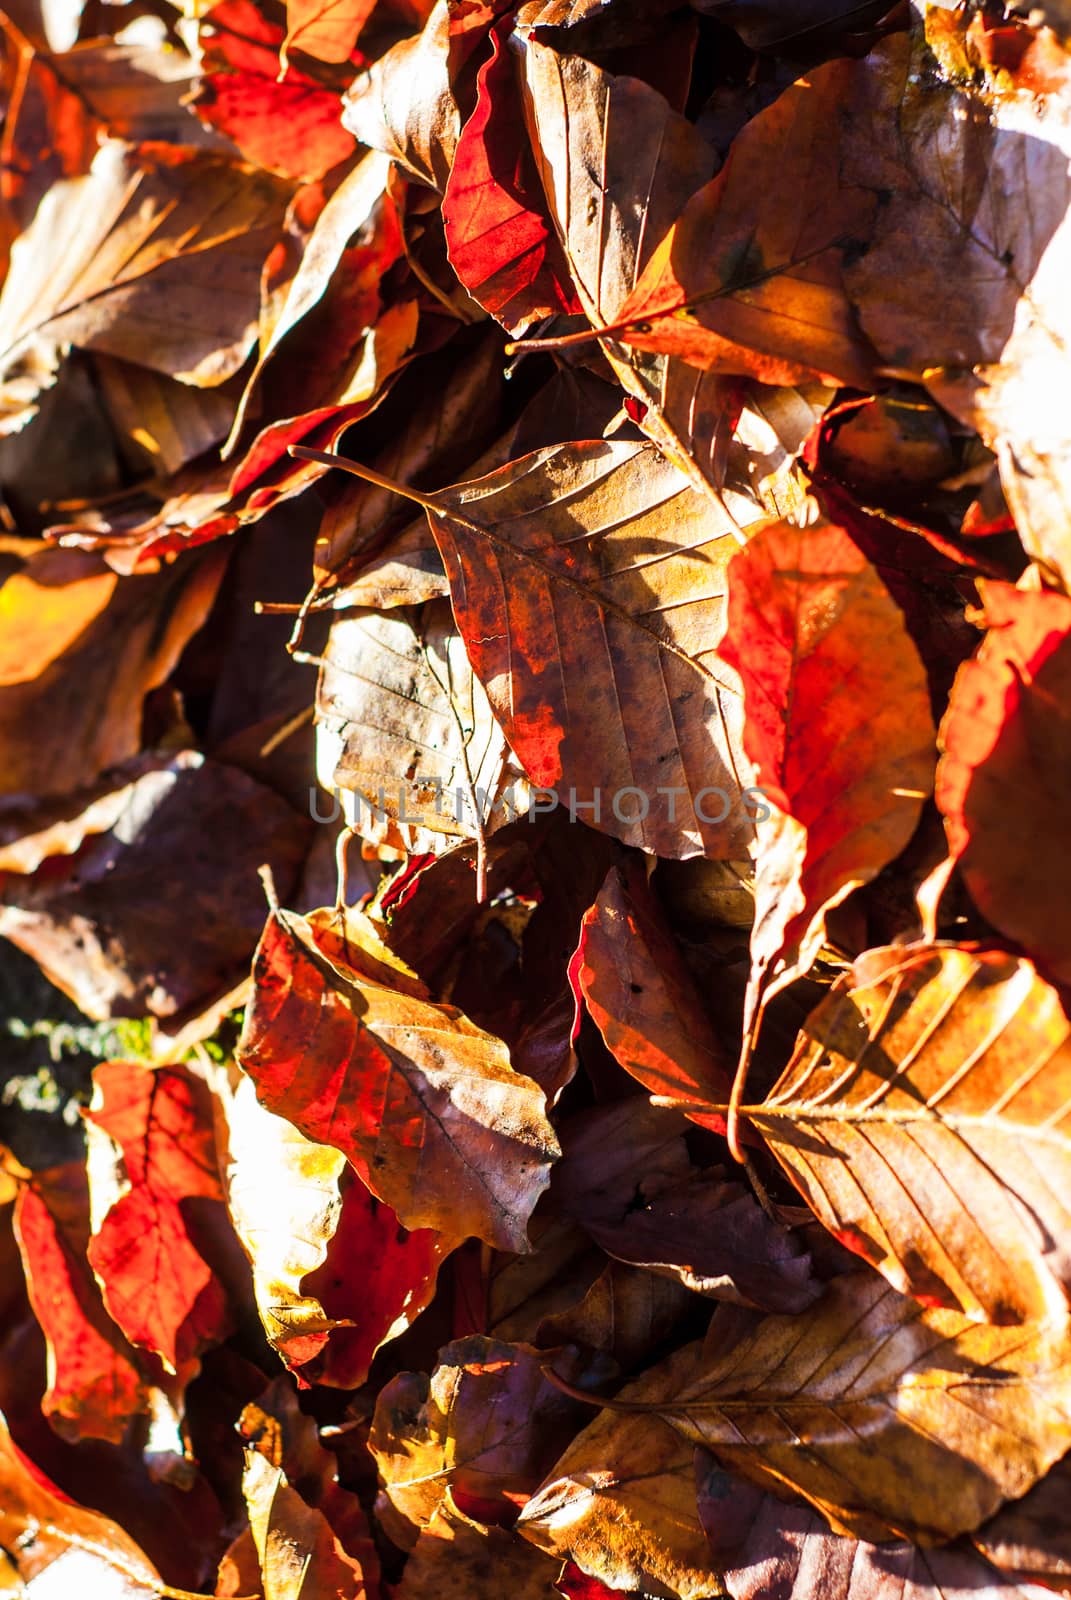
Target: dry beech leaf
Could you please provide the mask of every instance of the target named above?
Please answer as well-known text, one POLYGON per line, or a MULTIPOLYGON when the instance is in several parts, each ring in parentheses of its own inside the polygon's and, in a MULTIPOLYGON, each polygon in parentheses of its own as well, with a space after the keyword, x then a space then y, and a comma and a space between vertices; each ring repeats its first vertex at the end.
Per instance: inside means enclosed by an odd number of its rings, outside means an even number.
POLYGON ((7 1572, 3 1573, 4 1589, 33 1596, 77 1592, 121 1596, 123 1600, 156 1600, 164 1591, 155 1568, 132 1538, 115 1521, 76 1503, 56 1487, 34 1462, 14 1444, 4 1419, 0 1417, 0 1538, 18 1577, 13 1585, 7 1572))
MULTIPOLYGON (((584 1573, 616 1590, 673 1596, 680 1600, 703 1600, 723 1593, 713 1556, 697 1514, 693 1448, 654 1415, 605 1412, 580 1433, 524 1508, 517 1530, 546 1552, 571 1561, 584 1573)), ((619 1391, 622 1402, 656 1406, 693 1362, 689 1351, 619 1391)))
POLYGON ((122 1442, 132 1418, 149 1412, 149 1389, 131 1346, 108 1315, 85 1255, 90 1237, 89 1193, 84 1162, 74 1162, 37 1173, 22 1189, 16 1202, 14 1224, 24 1267, 30 1301, 46 1338, 49 1376, 41 1408, 59 1433, 73 1439, 88 1437, 122 1442))
POLYGON ((447 1503, 438 1509, 416 1541, 395 1594, 398 1600, 424 1600, 433 1595, 439 1600, 497 1600, 497 1596, 508 1595, 511 1600, 561 1600, 556 1581, 561 1563, 551 1561, 518 1535, 505 1528, 485 1525, 461 1514, 456 1507, 447 1503))
POLYGON ((226 390, 192 387, 145 367, 104 355, 96 355, 93 368, 102 390, 104 405, 116 431, 122 436, 126 449, 141 465, 142 461, 161 473, 174 473, 225 440, 232 425, 236 407, 235 397, 226 390))
MULTIPOLYGON (((723 1583, 732 1600, 766 1600, 773 1592, 785 1600, 809 1600, 819 1592, 825 1600, 881 1600, 891 1592, 907 1600, 983 1600, 1000 1595, 1005 1600, 1044 1600, 1047 1590, 1029 1581, 1008 1580, 982 1556, 963 1541, 937 1549, 922 1549, 906 1544, 871 1544, 833 1535, 821 1517, 807 1506, 788 1505, 770 1495, 760 1495, 758 1509, 742 1526, 739 1517, 727 1532, 735 1537, 732 1553, 724 1559, 723 1583)), ((730 1516, 735 1508, 730 1500, 725 1507, 730 1516)), ((715 1501, 714 1514, 722 1509, 715 1501)))
MULTIPOLYGON (((527 1499, 584 1419, 584 1408, 552 1385, 543 1372, 544 1353, 527 1346, 474 1335, 443 1347, 433 1374, 402 1373, 380 1391, 369 1443, 392 1506, 418 1528, 426 1526, 442 1506, 448 1489, 454 1506, 486 1524, 511 1525, 527 1499)), ((564 1377, 576 1376, 575 1352, 556 1351, 555 1367, 564 1377)))
POLYGON ((1071 599, 1053 592, 1024 593, 1004 583, 980 582, 987 631, 976 657, 959 669, 940 730, 942 757, 937 771, 936 802, 944 817, 950 850, 980 911, 1008 938, 1023 945, 1046 973, 1060 983, 1071 983, 1071 945, 1067 925, 1067 853, 1038 847, 1038 837, 1050 824, 1053 793, 1058 793, 1068 764, 1062 714, 1071 664, 1071 599))
MULTIPOLYGON (((106 1308, 132 1344, 153 1350, 171 1373, 188 1367, 206 1345, 218 1343, 231 1331, 232 1315, 225 1286, 211 1265, 213 1233, 226 1226, 213 1123, 213 1099, 206 1083, 181 1064, 153 1069, 134 1062, 104 1062, 94 1070, 94 1100, 85 1115, 116 1147, 125 1189, 96 1221, 87 1257, 101 1287, 106 1308)), ((97 1209, 94 1181, 97 1172, 91 1159, 89 1168, 91 1196, 97 1209)))
POLYGON ((374 7, 375 0, 287 0, 287 31, 280 56, 281 65, 288 66, 288 53, 294 49, 324 62, 341 63, 349 58, 359 35, 374 7))
POLYGON ((766 799, 776 808, 773 818, 760 825, 752 954, 756 986, 767 976, 783 983, 812 963, 823 938, 825 914, 855 887, 870 880, 905 847, 915 828, 932 782, 935 739, 925 670, 902 614, 878 574, 845 529, 829 521, 805 529, 781 521, 762 528, 730 564, 727 625, 718 653, 741 674, 745 704, 744 742, 766 799))
POLYGON ((764 1487, 781 1485, 797 1491, 824 1513, 834 1531, 872 1540, 910 1538, 924 1547, 974 1530, 1005 1501, 1023 1495, 1071 1445, 1071 1345, 1066 1318, 1005 1329, 976 1323, 957 1312, 927 1309, 896 1293, 878 1276, 851 1275, 833 1280, 821 1302, 799 1317, 770 1316, 686 1380, 659 1411, 685 1437, 712 1450, 725 1465, 764 1487))
POLYGON ((507 1048, 452 1007, 432 1001, 411 973, 380 959, 371 960, 351 941, 332 940, 315 925, 288 912, 271 912, 254 963, 255 990, 237 1053, 267 1109, 288 1117, 306 1136, 341 1149, 374 1193, 391 1205, 405 1227, 437 1227, 455 1239, 471 1233, 505 1249, 526 1249, 526 1223, 559 1150, 543 1110, 544 1096, 535 1083, 510 1069, 507 1048))
POLYGON ((136 576, 120 584, 102 556, 73 550, 44 549, 35 554, 0 587, 0 618, 4 640, 0 662, 0 788, 5 795, 43 796, 68 793, 94 781, 101 772, 134 757, 140 748, 144 698, 168 679, 189 639, 204 622, 217 595, 224 565, 221 553, 213 552, 176 563, 165 572, 136 576))
POLYGON ((236 1427, 241 1439, 274 1468, 281 1471, 287 1483, 298 1486, 302 1499, 321 1512, 344 1551, 359 1562, 366 1583, 371 1587, 378 1574, 378 1563, 366 1516, 358 1497, 339 1483, 339 1458, 322 1444, 316 1421, 301 1410, 297 1390, 290 1379, 282 1375, 266 1387, 242 1412, 236 1427))
POLYGON ((610 1357, 624 1373, 632 1370, 649 1358, 672 1334, 679 1319, 692 1303, 687 1289, 674 1277, 611 1260, 576 1304, 562 1311, 550 1312, 539 1321, 536 1343, 548 1349, 564 1344, 578 1344, 604 1358, 610 1357))
POLYGON ((670 856, 740 856, 754 830, 739 759, 740 701, 734 674, 720 663, 712 647, 724 614, 725 570, 736 544, 732 521, 649 446, 609 441, 568 445, 536 452, 481 479, 423 498, 451 585, 453 607, 472 665, 517 756, 534 785, 557 788, 579 817, 629 843, 670 856))
POLYGON ((90 791, 85 819, 76 797, 60 819, 51 808, 39 833, 30 814, 23 822, 23 838, 8 847, 7 855, 23 854, 38 870, 23 878, 10 878, 0 889, 0 932, 34 957, 51 979, 92 1018, 153 1015, 174 1020, 234 986, 262 928, 263 896, 256 869, 268 861, 288 888, 297 879, 312 825, 279 796, 238 769, 189 750, 170 757, 148 758, 111 774, 120 784, 109 794, 90 791), (174 862, 183 862, 182 877, 171 876, 174 862), (184 930, 182 940, 175 939, 176 917, 184 930))
POLYGON ((1028 962, 999 952, 924 945, 868 951, 837 983, 805 1023, 794 1057, 764 1102, 746 1113, 822 1221, 905 1293, 992 1323, 1030 1322, 1065 1313, 1071 1285, 1071 1267, 1062 1244, 1071 1225, 1065 1202, 1071 1159, 1067 1108, 1071 1087, 1071 1029, 1056 993, 1038 977, 1028 962))
POLYGON ((284 31, 261 14, 253 0, 219 0, 199 22, 202 75, 196 93, 185 102, 203 123, 232 139, 246 160, 288 177, 318 179, 354 153, 354 140, 341 125, 339 95, 290 65, 281 83, 279 53, 284 31))
POLYGON ((433 853, 461 839, 477 838, 528 810, 528 788, 515 768, 507 768, 509 749, 480 682, 473 673, 446 602, 437 602, 420 612, 347 609, 333 621, 322 661, 317 701, 317 762, 321 784, 340 798, 347 821, 363 836, 403 846, 410 854, 433 853))
POLYGON ((450 264, 470 296, 515 334, 541 317, 580 309, 548 215, 525 131, 510 48, 497 29, 491 36, 491 53, 478 73, 476 108, 459 135, 443 196, 443 223, 450 264))
POLYGON ((55 370, 61 346, 67 342, 141 363, 195 385, 216 385, 231 376, 244 362, 255 338, 260 270, 279 230, 289 189, 283 181, 213 154, 158 143, 130 148, 111 142, 100 149, 89 175, 55 184, 12 252, 12 265, 0 296, 0 343, 3 349, 4 407, 15 421, 24 416, 42 383, 20 375, 36 359, 45 375, 55 370))
POLYGON ((842 166, 845 180, 878 194, 871 246, 845 270, 847 285, 864 331, 889 363, 924 383, 940 404, 977 430, 997 455, 1004 490, 1027 550, 1067 577, 1071 558, 1067 537, 1071 452, 1054 397, 1067 383, 1069 321, 1065 293, 1071 237, 1067 217, 1071 186, 1071 131, 1062 95, 1048 95, 1047 115, 1039 115, 1039 97, 1014 81, 972 83, 969 72, 955 71, 944 80, 928 68, 926 45, 900 36, 887 41, 854 69, 857 85, 842 166), (1026 192, 1038 199, 1027 209, 1019 201, 1026 192), (957 292, 948 294, 949 272, 954 272, 957 292))
POLYGON ((974 1535, 973 1542, 980 1552, 1003 1572, 1031 1574, 1048 1587, 1066 1588, 1071 1572, 1071 1540, 1068 1535, 1065 1511, 1071 1462, 1066 1457, 1021 1499, 1009 1502, 974 1535))
POLYGON ((385 153, 408 172, 440 192, 445 189, 455 157, 462 121, 450 80, 450 0, 437 0, 422 31, 395 44, 372 64, 367 73, 355 79, 344 99, 342 124, 366 146, 385 153))
MULTIPOLYGON (((675 1101, 692 1108, 696 1102, 727 1103, 731 1082, 731 1067, 656 899, 639 872, 612 868, 593 906, 586 912, 570 972, 578 1004, 584 1003, 618 1063, 662 1101, 675 1101)), ((695 1116, 718 1128, 720 1119, 704 1118, 697 1112, 695 1116)))
POLYGON ((283 1471, 254 1449, 247 1451, 243 1488, 263 1586, 263 1600, 319 1600, 320 1595, 345 1600, 362 1600, 367 1591, 361 1566, 343 1547, 322 1511, 307 1504, 288 1482, 283 1471))
POLYGON ((754 117, 734 140, 723 169, 690 200, 654 252, 636 288, 619 309, 623 338, 635 347, 675 354, 701 367, 749 375, 767 383, 838 382, 865 388, 872 382, 873 357, 860 333, 842 279, 843 252, 868 237, 875 200, 863 189, 839 182, 840 139, 839 107, 849 95, 856 63, 838 60, 818 67, 754 117))
POLYGON ((251 1261, 258 1311, 267 1337, 284 1361, 304 1378, 351 1387, 363 1381, 376 1349, 407 1326, 431 1298, 444 1245, 428 1229, 409 1234, 399 1226, 389 1207, 375 1200, 359 1182, 345 1182, 346 1160, 339 1150, 307 1140, 295 1126, 259 1105, 252 1082, 244 1078, 229 1105, 230 1153, 228 1196, 234 1224, 251 1261))
POLYGON ((553 1193, 562 1211, 575 1220, 610 1257, 641 1266, 709 1297, 772 1310, 797 1311, 811 1304, 818 1294, 809 1256, 794 1234, 769 1218, 745 1186, 715 1169, 693 1169, 682 1135, 687 1125, 671 1113, 633 1099, 582 1113, 562 1129, 564 1156, 554 1175, 553 1193))
POLYGON ((267 364, 274 358, 287 337, 320 305, 344 259, 351 270, 358 264, 346 250, 354 236, 361 235, 361 254, 375 255, 379 271, 387 268, 399 249, 397 214, 387 191, 390 172, 389 159, 377 152, 369 152, 355 165, 327 200, 314 224, 281 306, 262 335, 257 361, 245 387, 231 439, 238 436, 267 364))

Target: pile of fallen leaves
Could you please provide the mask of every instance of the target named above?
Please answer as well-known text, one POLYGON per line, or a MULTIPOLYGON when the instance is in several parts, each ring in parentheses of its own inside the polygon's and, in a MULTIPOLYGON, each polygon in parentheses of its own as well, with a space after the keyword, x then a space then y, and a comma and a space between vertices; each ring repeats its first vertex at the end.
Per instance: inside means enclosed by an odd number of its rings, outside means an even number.
POLYGON ((265 1596, 265 1600, 603 1600, 611 1592, 692 1600, 973 1600, 1071 1589, 1071 1026, 1071 870, 1065 782, 1071 774, 1071 12, 831 0, 288 0, 10 0, 0 21, 0 928, 110 1041, 60 1141, 7 1141, 0 1218, 0 1588, 22 1594, 265 1596))

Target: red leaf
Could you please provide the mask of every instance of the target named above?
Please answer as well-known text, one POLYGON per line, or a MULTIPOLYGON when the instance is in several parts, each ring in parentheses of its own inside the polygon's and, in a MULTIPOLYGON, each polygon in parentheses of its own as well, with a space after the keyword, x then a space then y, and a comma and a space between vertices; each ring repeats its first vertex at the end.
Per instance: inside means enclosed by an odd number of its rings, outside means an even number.
POLYGON ((936 799, 945 821, 949 847, 981 912, 1006 936, 1024 945, 1051 978, 1071 984, 1071 946, 1067 918, 1071 876, 1066 849, 1038 847, 1053 819, 1053 800, 1064 791, 1070 750, 1067 728, 1068 691, 1071 684, 1071 599, 1053 592, 1023 592, 1004 583, 980 582, 988 632, 975 658, 960 668, 939 733, 943 755, 938 768, 936 799))
POLYGON ((266 1107, 293 1122, 306 1137, 341 1150, 375 1194, 391 1205, 407 1228, 435 1227, 456 1239, 472 1234, 505 1249, 526 1249, 526 1224, 558 1152, 538 1085, 510 1068, 506 1047, 451 1006, 435 1003, 416 977, 392 958, 369 925, 355 915, 347 924, 345 943, 337 938, 328 912, 311 921, 275 910, 268 920, 254 964, 255 991, 237 1053, 266 1107))
MULTIPOLYGON (((569 970, 577 1003, 585 1002, 607 1045, 622 1066, 655 1095, 692 1106, 697 1102, 727 1103, 732 1073, 694 984, 657 903, 639 870, 626 874, 613 867, 582 923, 581 938, 569 970)), ((722 1118, 714 1118, 713 1126, 725 1126, 722 1118)))
POLYGON ((785 974, 812 961, 822 936, 825 912, 857 885, 871 880, 910 840, 932 780, 933 732, 925 670, 900 612, 877 573, 842 527, 830 522, 803 529, 782 521, 761 529, 730 564, 727 632, 718 653, 742 675, 745 695, 745 748, 757 767, 759 784, 784 817, 771 826, 759 864, 759 905, 751 950, 760 970, 783 960, 785 974))
POLYGON ((204 1257, 202 1242, 211 1224, 210 1210, 223 1206, 223 1193, 218 1172, 210 1093, 205 1083, 181 1065, 154 1069, 130 1062, 108 1062, 94 1071, 95 1098, 86 1118, 117 1144, 130 1188, 110 1208, 89 1245, 89 1261, 101 1284, 107 1309, 132 1342, 156 1352, 172 1372, 180 1370, 207 1345, 221 1340, 230 1330, 231 1317, 224 1286, 204 1257))
POLYGON ((525 129, 512 61, 499 28, 492 33, 492 55, 479 71, 477 107, 462 130, 443 200, 443 218, 450 261, 469 294, 515 334, 543 316, 581 311, 549 218, 525 129))
POLYGON ((341 125, 341 97, 290 65, 280 82, 279 52, 284 32, 262 17, 252 0, 223 0, 202 20, 200 31, 204 76, 189 104, 203 122, 230 137, 250 162, 287 176, 318 178, 355 152, 355 140, 341 125))
POLYGON ((69 1438, 93 1437, 121 1443, 131 1418, 149 1409, 146 1387, 127 1340, 107 1315, 85 1255, 90 1233, 88 1186, 83 1162, 39 1172, 20 1192, 15 1209, 15 1223, 31 1304, 46 1337, 49 1353, 49 1380, 42 1407, 58 1432, 69 1438))
POLYGON ((433 1296, 440 1263, 451 1243, 431 1229, 406 1230, 390 1206, 379 1200, 353 1176, 343 1184, 341 1217, 323 1265, 305 1277, 302 1290, 318 1299, 328 1317, 353 1324, 332 1329, 323 1353, 301 1372, 303 1379, 350 1390, 365 1382, 374 1355, 381 1345, 404 1329, 433 1296))

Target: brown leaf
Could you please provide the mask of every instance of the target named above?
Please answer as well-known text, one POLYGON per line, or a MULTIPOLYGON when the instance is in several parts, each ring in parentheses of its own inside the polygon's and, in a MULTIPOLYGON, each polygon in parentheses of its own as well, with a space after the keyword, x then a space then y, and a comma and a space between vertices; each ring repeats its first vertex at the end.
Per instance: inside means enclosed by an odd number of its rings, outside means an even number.
MULTIPOLYGON (((475 1336, 446 1345, 431 1376, 405 1372, 381 1389, 369 1444, 394 1507, 418 1527, 426 1527, 441 1506, 447 1489, 457 1508, 483 1523, 508 1526, 584 1418, 584 1408, 561 1393, 543 1374, 540 1350, 475 1336)), ((576 1373, 575 1352, 558 1352, 555 1364, 564 1375, 576 1373)))
POLYGON ((433 1594, 437 1600, 495 1600, 506 1594, 513 1600, 560 1600, 556 1580, 560 1564, 549 1560, 511 1530, 485 1526, 459 1513, 456 1507, 442 1507, 420 1533, 395 1593, 397 1600, 425 1600, 433 1594))
POLYGON ((910 1538, 922 1545, 936 1544, 977 1527, 1007 1499, 1023 1495, 1068 1448, 1071 1353, 1066 1319, 1004 1329, 978 1324, 955 1312, 925 1309, 890 1289, 880 1277, 851 1275, 833 1280, 821 1302, 801 1317, 769 1317, 686 1380, 659 1412, 685 1437, 710 1448, 725 1465, 764 1487, 782 1485, 796 1490, 821 1510, 834 1530, 864 1539, 910 1538))
POLYGON ((450 8, 448 0, 437 0, 421 33, 400 41, 382 55, 351 86, 344 99, 343 124, 367 147, 386 153, 405 170, 441 193, 446 188, 461 129, 461 117, 450 79, 450 8))
POLYGON ((694 1171, 681 1136, 684 1126, 673 1113, 649 1108, 636 1099, 582 1114, 563 1129, 564 1156, 555 1174, 553 1191, 562 1210, 584 1228, 609 1255, 679 1281, 688 1288, 711 1297, 774 1310, 802 1310, 817 1297, 810 1259, 792 1233, 771 1221, 742 1183, 726 1180, 718 1170, 694 1171))
POLYGON ((1066 435, 1048 398, 1067 382, 1068 310, 1062 290, 1068 271, 1066 213, 1071 187, 1066 116, 1038 118, 1035 99, 1003 84, 1001 93, 974 87, 968 71, 953 70, 945 80, 925 71, 922 40, 913 49, 902 35, 886 42, 855 70, 858 82, 845 156, 845 178, 880 195, 872 244, 845 272, 848 288, 868 338, 898 371, 923 381, 940 403, 978 431, 997 454, 1005 492, 1028 550, 1068 574, 1067 517, 1071 464, 1066 435), (1028 209, 1020 201, 1027 192, 1038 200, 1028 209))
POLYGON ((77 1504, 64 1494, 14 1445, 5 1422, 0 1418, 0 1532, 9 1561, 18 1574, 13 1585, 9 1569, 3 1573, 4 1588, 31 1595, 48 1587, 69 1593, 68 1585, 123 1595, 124 1600, 155 1600, 161 1593, 161 1579, 143 1552, 115 1521, 77 1504))
POLYGON ((214 601, 223 572, 223 558, 215 553, 175 564, 166 571, 117 582, 102 556, 47 548, 34 555, 0 587, 0 615, 5 637, 0 662, 0 748, 3 754, 0 788, 4 794, 45 795, 69 793, 93 782, 102 771, 127 760, 140 750, 144 697, 167 680, 191 635, 202 625, 214 601))
POLYGON ((362 1600, 367 1592, 360 1563, 345 1551, 322 1512, 306 1504, 281 1471, 256 1450, 248 1450, 243 1478, 243 1489, 261 1573, 264 1600, 316 1600, 322 1595, 335 1600, 362 1600))
POLYGON ((654 1095, 692 1107, 699 1101, 726 1104, 731 1084, 731 1067, 658 903, 638 869, 627 874, 615 866, 609 874, 595 903, 584 916, 580 940, 570 970, 578 1005, 583 1001, 616 1060, 654 1095))
POLYGON ((321 1512, 346 1554, 359 1561, 366 1583, 378 1577, 378 1563, 367 1520, 358 1497, 339 1483, 339 1461, 334 1453, 322 1445, 316 1421, 301 1411, 293 1382, 285 1376, 275 1379, 242 1412, 236 1429, 244 1441, 297 1488, 306 1504, 321 1512))
POLYGON ((281 64, 287 67, 289 51, 296 50, 324 62, 341 63, 349 58, 363 27, 374 8, 375 0, 287 0, 287 31, 281 54, 281 64))
POLYGON ((290 187, 282 181, 213 154, 156 144, 128 148, 113 143, 101 149, 88 176, 61 182, 52 188, 17 245, 0 300, 0 370, 6 380, 4 406, 15 425, 32 404, 41 383, 20 377, 20 367, 34 360, 46 376, 58 366, 60 347, 67 342, 137 362, 195 385, 219 385, 241 367, 255 339, 259 273, 279 229, 290 187))
POLYGON ((974 1543, 986 1558, 1003 1572, 1029 1574, 1048 1586, 1066 1588, 1071 1571, 1071 1542, 1068 1537, 1065 1511, 1071 1462, 1066 1457, 1021 1499, 1009 1502, 974 1535, 974 1543))
POLYGON ((486 477, 424 499, 448 574, 455 614, 473 665, 512 747, 534 784, 557 788, 576 813, 624 841, 670 856, 741 854, 752 831, 739 768, 739 705, 734 677, 710 648, 722 618, 726 567, 735 544, 733 524, 650 447, 611 441, 585 443, 536 452, 486 477))
POLYGON ((841 277, 844 250, 868 237, 875 200, 861 188, 840 181, 840 108, 850 95, 857 69, 851 61, 834 61, 815 69, 753 118, 733 141, 723 169, 689 201, 655 251, 633 292, 618 309, 622 337, 635 348, 674 353, 703 368, 749 375, 766 383, 842 382, 866 389, 872 380, 872 353, 857 326, 841 277))
POLYGON ((1024 1323, 1064 1313, 1071 1284, 1071 1267, 1064 1246, 1071 1223, 1065 1208, 1071 1150, 1064 1112, 1071 1082, 1071 1030, 1057 996, 1024 961, 996 952, 975 952, 948 944, 868 951, 836 984, 805 1024, 794 1056, 765 1102, 747 1113, 825 1225, 905 1293, 992 1323, 1024 1323))
MULTIPOLYGON (((1007 1600, 1043 1600, 1046 1591, 1030 1583, 1009 1581, 964 1541, 940 1549, 922 1549, 906 1544, 876 1544, 847 1539, 831 1533, 822 1518, 808 1507, 787 1504, 771 1495, 760 1495, 757 1512, 742 1522, 739 1516, 729 1531, 737 1540, 724 1572, 725 1587, 732 1600, 766 1600, 773 1591, 784 1600, 809 1600, 819 1588, 824 1600, 881 1600, 892 1591, 908 1600, 980 1600, 1000 1596, 1007 1600)), ((730 1518, 737 1508, 730 1499, 723 1509, 730 1518)))
POLYGON ((333 622, 323 657, 317 699, 317 762, 321 785, 340 797, 348 823, 366 837, 399 845, 411 854, 436 853, 460 839, 481 838, 528 809, 528 787, 515 767, 508 767, 509 749, 480 682, 473 674, 446 602, 434 602, 421 612, 397 611, 391 614, 349 607, 333 622))
POLYGON ((238 1049, 239 1060, 254 1081, 262 1104, 293 1121, 306 1136, 339 1148, 377 1195, 391 1205, 407 1228, 437 1227, 455 1239, 472 1233, 506 1249, 525 1249, 527 1221, 558 1152, 537 1085, 510 1069, 506 1048, 455 1009, 432 1001, 412 974, 381 959, 370 962, 349 939, 343 949, 323 931, 331 922, 312 923, 286 912, 271 913, 253 967, 256 987, 238 1049))
MULTIPOLYGON (((612 1588, 698 1600, 721 1593, 720 1583, 696 1508, 693 1449, 654 1415, 623 1415, 608 1410, 591 1423, 572 1443, 522 1513, 517 1530, 543 1550, 575 1563, 581 1570, 612 1588)), ((666 1372, 660 1367, 619 1392, 621 1400, 650 1406, 660 1402, 666 1390, 666 1372)), ((680 1371, 679 1358, 669 1366, 675 1377, 680 1371)))
POLYGON ((263 897, 256 870, 266 861, 273 863, 281 884, 291 885, 301 866, 311 825, 278 796, 236 768, 209 761, 195 751, 183 751, 171 758, 149 758, 132 766, 118 790, 85 797, 104 814, 92 828, 84 829, 80 807, 59 823, 50 815, 39 834, 26 819, 18 848, 28 852, 32 869, 55 849, 56 857, 27 879, 9 878, 0 893, 0 932, 36 958, 51 979, 91 1017, 155 1015, 172 1019, 235 983, 262 927, 263 897), (183 862, 182 877, 172 875, 175 861, 183 862), (181 941, 175 939, 176 916, 184 931, 181 941))

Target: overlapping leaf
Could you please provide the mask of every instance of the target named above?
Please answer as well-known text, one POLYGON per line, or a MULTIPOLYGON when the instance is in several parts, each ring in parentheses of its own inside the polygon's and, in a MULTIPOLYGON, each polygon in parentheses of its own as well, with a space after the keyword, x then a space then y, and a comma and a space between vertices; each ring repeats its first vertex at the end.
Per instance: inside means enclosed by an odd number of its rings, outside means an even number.
POLYGON ((255 991, 238 1054, 263 1104, 292 1121, 308 1137, 341 1149, 375 1193, 390 1204, 408 1228, 437 1227, 457 1237, 472 1233, 504 1248, 525 1248, 527 1220, 558 1152, 537 1085, 511 1069, 505 1047, 453 1008, 430 1000, 420 982, 388 959, 363 957, 350 940, 341 944, 316 924, 281 911, 271 912, 254 964, 255 991))
POLYGON ((1024 961, 996 952, 973 952, 951 945, 868 951, 807 1020, 794 1057, 762 1106, 749 1114, 822 1221, 901 1290, 993 1323, 1028 1322, 1065 1311, 1069 1265, 1060 1243, 1068 1234, 1066 1108, 1071 1095, 1071 1030, 1057 996, 1024 961))

